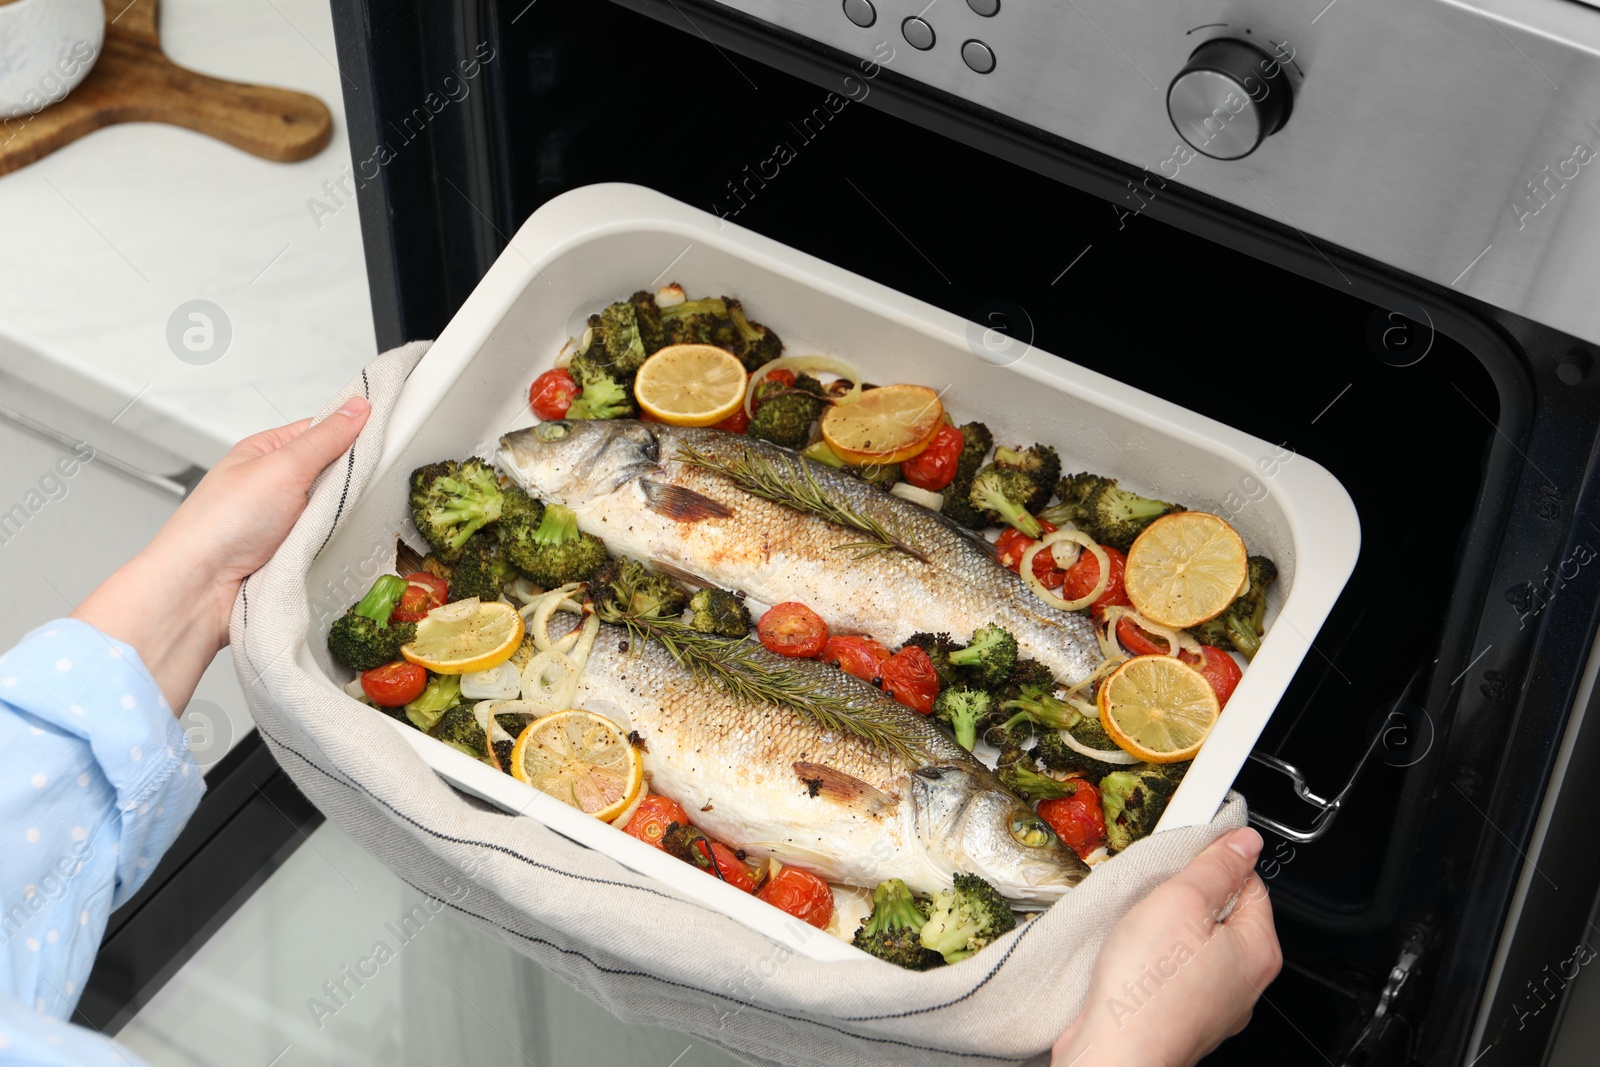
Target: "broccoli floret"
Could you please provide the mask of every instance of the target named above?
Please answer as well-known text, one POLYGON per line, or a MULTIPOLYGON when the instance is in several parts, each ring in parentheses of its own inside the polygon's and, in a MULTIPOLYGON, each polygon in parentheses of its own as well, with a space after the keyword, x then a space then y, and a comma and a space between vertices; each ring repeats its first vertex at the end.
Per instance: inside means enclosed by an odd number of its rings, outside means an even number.
POLYGON ((1029 448, 1017 451, 1003 446, 996 450, 994 461, 997 466, 1017 471, 1025 475, 1034 489, 1033 494, 1021 503, 1026 510, 1033 512, 1047 504, 1054 492, 1061 473, 1061 462, 1055 449, 1051 446, 1037 444, 1029 448))
POLYGON ((980 511, 971 504, 969 497, 972 484, 993 443, 992 435, 985 424, 974 422, 959 427, 964 439, 964 447, 958 458, 956 476, 944 492, 941 513, 954 522, 971 529, 981 529, 989 523, 980 511))
POLYGON ((599 420, 634 417, 636 413, 629 391, 617 378, 584 365, 573 375, 581 390, 569 407, 566 417, 570 419, 599 420))
MULTIPOLYGON (((1147 836, 1155 827, 1177 786, 1172 773, 1158 765, 1138 764, 1107 775, 1100 781, 1102 808, 1106 824, 1108 849, 1114 853, 1128 848, 1134 840, 1147 836)), ((1182 771, 1175 774, 1181 780, 1182 771)))
POLYGON ((966 647, 953 641, 948 633, 915 633, 905 641, 905 645, 914 645, 921 648, 928 654, 940 683, 941 689, 955 687, 965 683, 966 679, 964 672, 950 661, 951 654, 966 647))
POLYGON ((1039 773, 1034 766, 1031 758, 1024 758, 1001 766, 996 773, 1000 781, 1018 795, 1030 801, 1038 801, 1071 796, 1076 788, 1055 778, 1039 773))
MULTIPOLYGON (((1106 763, 1084 756, 1066 744, 1060 731, 1046 731, 1039 735, 1030 753, 1044 768, 1061 773, 1079 773, 1096 782, 1106 775, 1125 769, 1125 765, 1106 763)), ((1098 745, 1079 737, 1080 733, 1090 737, 1091 731, 1084 729, 1090 720, 1086 720, 1074 734, 1074 738, 1091 747, 1114 751, 1117 747, 1106 737, 1109 748, 1098 745)), ((1103 732, 1096 721, 1094 728, 1103 732)))
POLYGON ((706 298, 701 300, 686 301, 659 309, 664 345, 693 343, 710 344, 725 344, 731 348, 733 338, 737 336, 729 319, 729 309, 721 298, 706 298))
POLYGON ((542 523, 545 510, 545 506, 514 485, 508 485, 503 491, 505 495, 501 517, 496 524, 501 556, 513 566, 521 570, 516 561, 536 553, 541 546, 534 538, 542 523))
POLYGON ((390 617, 407 587, 405 580, 396 575, 384 575, 379 577, 360 601, 332 625, 328 638, 329 651, 341 663, 357 671, 370 670, 401 658, 399 648, 415 636, 415 624, 391 621, 390 617))
POLYGON ((463 547, 474 533, 500 518, 504 497, 496 471, 476 458, 462 462, 446 461, 418 468, 410 475, 410 504, 414 524, 436 553, 447 563, 456 563, 463 547))
POLYGON ((1049 668, 1035 660, 1019 657, 1004 684, 995 690, 994 695, 1002 702, 1016 699, 1023 693, 1025 686, 1031 691, 1044 691, 1053 693, 1056 687, 1055 679, 1049 668))
POLYGON ((503 554, 494 536, 486 530, 474 535, 463 548, 461 559, 454 567, 449 585, 449 600, 454 601, 475 597, 485 601, 499 600, 503 586, 517 576, 516 569, 503 554))
POLYGON ((922 946, 941 954, 947 963, 953 963, 966 958, 1016 926, 1015 918, 1006 902, 989 882, 976 875, 956 873, 953 889, 934 894, 926 923, 922 926, 920 938, 922 946))
POLYGON ((869 463, 861 466, 846 468, 854 474, 875 487, 887 491, 897 482, 901 480, 901 466, 897 463, 869 463))
POLYGON ((987 523, 1010 525, 1030 537, 1038 539, 1042 534, 1040 524, 1024 507, 1024 502, 1031 498, 1035 487, 1028 476, 1019 471, 990 464, 979 471, 968 494, 969 505, 982 512, 987 523))
POLYGON ((729 317, 729 307, 724 298, 710 297, 693 300, 688 300, 660 309, 663 322, 679 321, 697 316, 709 315, 716 319, 725 319, 729 317))
MULTIPOLYGON (((648 356, 638 316, 638 307, 630 301, 621 301, 608 306, 601 312, 599 338, 612 374, 619 379, 631 378, 648 356)), ((659 319, 655 327, 659 334, 659 319)))
POLYGON ((1101 543, 1126 551, 1141 531, 1158 517, 1184 509, 1177 505, 1143 497, 1119 488, 1115 480, 1081 472, 1064 479, 1056 485, 1060 500, 1041 512, 1040 517, 1058 526, 1070 522, 1087 532, 1101 543))
POLYGON ((927 920, 905 883, 898 879, 890 879, 879 884, 874 891, 874 905, 871 913, 857 929, 852 943, 867 953, 910 970, 926 970, 943 964, 943 956, 921 945, 920 931, 927 920))
POLYGON ((723 589, 708 588, 697 591, 689 600, 689 609, 692 613, 689 622, 690 627, 697 631, 730 638, 742 637, 749 633, 751 626, 751 615, 743 599, 734 593, 723 589))
POLYGON ((478 723, 470 704, 457 704, 445 711, 428 731, 429 735, 465 753, 481 760, 486 756, 488 749, 488 739, 483 729, 478 723))
POLYGON ((641 290, 630 296, 629 303, 633 309, 640 340, 647 354, 652 354, 665 344, 664 326, 661 309, 655 302, 654 294, 641 290))
POLYGON ((987 625, 975 631, 967 647, 950 653, 948 658, 950 663, 962 669, 979 688, 992 689, 1004 683, 1009 676, 1017 660, 1018 648, 1015 638, 1007 630, 995 625, 987 625))
POLYGON ((954 688, 941 690, 933 704, 933 713, 937 720, 950 727, 958 744, 970 752, 975 746, 979 723, 988 716, 993 706, 993 698, 982 689, 954 688))
POLYGON ((404 706, 406 716, 419 730, 429 731, 437 724, 447 710, 461 703, 459 675, 436 675, 430 678, 422 694, 404 706))
POLYGON ((511 562, 532 581, 548 588, 574 581, 587 581, 607 559, 605 546, 597 537, 577 530, 576 514, 562 505, 551 504, 545 507, 539 525, 529 534, 502 543, 502 547, 511 562))
POLYGON ((1268 557, 1250 556, 1248 562, 1248 583, 1244 592, 1219 616, 1192 628, 1189 632, 1205 643, 1227 651, 1238 651, 1249 660, 1253 660, 1264 634, 1267 587, 1277 578, 1277 567, 1268 557))
POLYGON ((597 611, 604 609, 606 613, 619 612, 626 616, 640 616, 656 618, 675 618, 682 613, 687 598, 682 588, 672 578, 648 571, 640 562, 624 557, 610 561, 593 575, 591 592, 597 611))
POLYGON ((1077 725, 1085 716, 1071 704, 1055 696, 1055 684, 1052 678, 1048 683, 1042 685, 1030 682, 1019 687, 1015 696, 1001 703, 1001 709, 1015 713, 1004 723, 1006 730, 1023 723, 1030 723, 1051 730, 1069 729, 1077 725))
POLYGON ((740 358, 748 370, 753 371, 779 357, 782 352, 782 342, 774 332, 757 323, 753 323, 744 315, 740 301, 724 296, 728 314, 736 331, 736 346, 733 350, 740 358))
POLYGON ((799 448, 805 444, 809 436, 810 428, 825 406, 821 397, 825 394, 819 380, 807 375, 800 375, 790 387, 769 379, 757 387, 754 401, 759 402, 747 431, 748 436, 762 439, 791 448, 799 448))

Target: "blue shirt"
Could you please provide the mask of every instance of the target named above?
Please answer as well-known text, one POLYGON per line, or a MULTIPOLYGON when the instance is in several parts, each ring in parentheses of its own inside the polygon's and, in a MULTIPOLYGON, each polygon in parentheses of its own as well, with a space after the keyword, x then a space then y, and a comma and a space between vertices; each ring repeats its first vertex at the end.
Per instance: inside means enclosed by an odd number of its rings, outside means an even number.
POLYGON ((94 1031, 67 1024, 93 964, 110 912, 136 893, 197 806, 205 785, 171 709, 134 649, 77 620, 59 620, 34 630, 0 659, 0 1064, 131 1064, 137 1061, 94 1031))

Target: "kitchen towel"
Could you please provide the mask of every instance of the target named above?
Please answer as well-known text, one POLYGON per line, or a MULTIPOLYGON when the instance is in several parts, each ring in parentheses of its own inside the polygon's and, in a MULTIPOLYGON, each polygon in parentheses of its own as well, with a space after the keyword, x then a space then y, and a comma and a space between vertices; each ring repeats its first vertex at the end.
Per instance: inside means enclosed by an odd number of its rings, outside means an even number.
POLYGON ((1181 869, 1218 834, 1245 824, 1245 802, 1231 793, 1211 825, 1172 831, 1138 842, 1047 911, 962 964, 916 974, 870 958, 844 962, 816 962, 527 818, 509 815, 457 792, 435 776, 374 710, 330 687, 304 649, 327 636, 312 614, 307 571, 368 484, 380 456, 386 425, 406 379, 429 345, 419 341, 381 355, 326 408, 325 415, 353 394, 367 398, 373 414, 350 452, 331 463, 313 487, 306 510, 274 559, 244 583, 234 607, 231 632, 235 665, 260 734, 297 785, 330 819, 417 889, 496 934, 627 1021, 665 1025, 714 1043, 755 1065, 1008 1065, 1041 1057, 1082 1008, 1092 967, 1106 931, 1134 904, 1181 869))

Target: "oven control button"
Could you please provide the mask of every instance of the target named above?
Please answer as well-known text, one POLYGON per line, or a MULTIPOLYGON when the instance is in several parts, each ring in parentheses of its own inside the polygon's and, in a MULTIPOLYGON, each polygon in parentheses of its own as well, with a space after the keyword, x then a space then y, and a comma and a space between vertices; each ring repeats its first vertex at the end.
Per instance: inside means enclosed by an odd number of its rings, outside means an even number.
POLYGON ((902 23, 902 32, 905 39, 913 48, 924 51, 933 48, 935 41, 935 34, 930 24, 919 17, 909 17, 902 23))
POLYGON ((1188 144, 1201 153, 1216 159, 1229 160, 1246 157, 1287 122, 1292 104, 1291 91, 1280 62, 1254 46, 1235 39, 1219 38, 1200 45, 1168 88, 1167 107, 1173 126, 1188 144))
POLYGON ((980 74, 990 73, 995 68, 996 60, 993 51, 984 43, 975 39, 966 41, 963 45, 961 51, 962 58, 971 69, 980 74))
POLYGON ((844 12, 851 22, 860 27, 865 28, 873 25, 876 17, 875 9, 870 0, 844 0, 843 5, 844 12))
POLYGON ((991 17, 997 14, 1000 7, 1000 0, 967 0, 968 6, 977 14, 984 17, 991 17))

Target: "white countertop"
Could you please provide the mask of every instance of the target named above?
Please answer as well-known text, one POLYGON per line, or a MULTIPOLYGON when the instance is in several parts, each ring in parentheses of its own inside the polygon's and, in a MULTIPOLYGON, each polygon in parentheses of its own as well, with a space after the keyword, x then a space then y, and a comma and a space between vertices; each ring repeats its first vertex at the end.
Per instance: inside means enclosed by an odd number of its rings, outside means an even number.
POLYGON ((332 204, 322 186, 350 163, 330 9, 326 0, 162 0, 159 23, 166 52, 177 63, 214 76, 295 89, 317 95, 334 114, 333 140, 317 157, 296 164, 271 163, 195 132, 158 124, 126 124, 97 131, 0 180, 0 371, 7 371, 108 419, 124 412, 116 423, 195 463, 208 467, 242 436, 311 414, 376 353, 357 208, 353 201, 315 219, 307 200, 332 204), (221 358, 206 366, 178 360, 167 344, 167 322, 178 306, 198 298, 220 305, 232 325, 232 340, 221 358))

